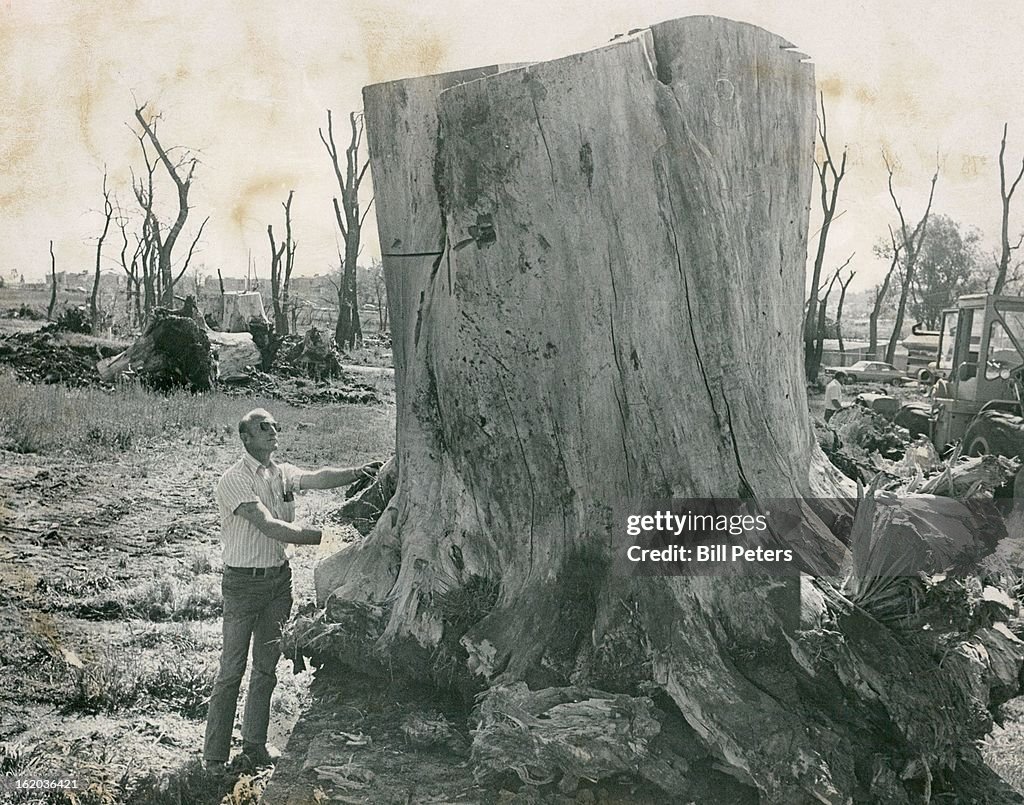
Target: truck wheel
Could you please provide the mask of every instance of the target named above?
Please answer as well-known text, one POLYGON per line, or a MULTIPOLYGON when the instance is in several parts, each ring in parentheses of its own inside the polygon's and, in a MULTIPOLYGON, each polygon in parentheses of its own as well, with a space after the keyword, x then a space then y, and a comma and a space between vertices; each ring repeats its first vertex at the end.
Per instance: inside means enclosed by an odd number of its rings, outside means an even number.
POLYGON ((965 454, 970 456, 987 455, 1000 455, 1010 457, 1018 457, 1024 453, 1024 419, 1004 411, 994 410, 987 410, 980 413, 970 425, 964 435, 962 442, 965 448, 965 454))
POLYGON ((991 454, 991 449, 986 438, 980 435, 973 437, 967 448, 966 455, 973 457, 991 454))

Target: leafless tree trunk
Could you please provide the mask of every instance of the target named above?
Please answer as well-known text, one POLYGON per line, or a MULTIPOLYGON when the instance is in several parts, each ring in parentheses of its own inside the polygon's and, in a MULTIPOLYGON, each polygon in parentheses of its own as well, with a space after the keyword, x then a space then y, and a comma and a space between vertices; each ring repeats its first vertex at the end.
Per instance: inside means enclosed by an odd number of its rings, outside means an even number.
POLYGON ((140 144, 147 138, 155 150, 158 158, 176 189, 178 209, 175 219, 164 232, 160 232, 160 226, 152 211, 152 168, 147 154, 146 161, 150 171, 149 199, 147 209, 156 234, 160 303, 169 308, 174 306, 174 286, 187 269, 196 245, 208 220, 204 220, 191 245, 184 264, 176 277, 172 271, 172 258, 175 245, 188 217, 188 196, 198 159, 188 153, 176 163, 171 161, 168 152, 157 137, 156 126, 159 115, 148 121, 143 115, 146 103, 135 109, 135 118, 142 127, 143 135, 139 135, 140 144))
POLYGON ((828 300, 841 270, 845 267, 845 263, 836 269, 827 285, 823 296, 819 296, 820 289, 814 294, 817 301, 817 316, 815 324, 815 333, 812 356, 815 366, 820 367, 823 353, 823 346, 826 333, 828 300))
POLYGON ((996 294, 1002 293, 1007 280, 1007 276, 1012 252, 1019 249, 1024 239, 1023 233, 1015 246, 1011 246, 1009 239, 1009 215, 1011 199, 1019 183, 1024 175, 1024 158, 1022 161, 1020 170, 1008 189, 1004 158, 1005 154, 1008 124, 1004 124, 1003 134, 1000 145, 999 156, 1000 180, 1000 191, 1002 212, 1001 225, 1001 250, 999 260, 997 264, 997 273, 992 292, 996 294))
POLYGON ((878 319, 894 273, 900 264, 899 256, 903 246, 897 243, 895 234, 890 226, 889 228, 890 237, 892 245, 892 253, 890 266, 881 284, 876 286, 872 309, 869 315, 869 353, 874 360, 878 360, 877 350, 878 346, 878 319))
POLYGON ((373 280, 376 303, 377 307, 379 331, 382 333, 386 332, 388 325, 389 313, 387 297, 386 284, 382 264, 376 261, 371 268, 373 280))
POLYGON ((366 215, 373 203, 373 199, 368 203, 365 211, 360 211, 359 189, 369 165, 369 159, 359 166, 359 153, 363 132, 363 114, 355 112, 350 113, 351 134, 349 144, 345 151, 345 167, 343 173, 333 132, 332 113, 328 110, 327 136, 320 128, 319 134, 331 160, 340 191, 341 203, 336 196, 333 203, 336 220, 345 247, 342 265, 342 276, 338 288, 338 306, 339 310, 335 333, 338 348, 353 348, 362 337, 357 300, 356 266, 360 248, 361 229, 366 215))
POLYGON ((141 313, 140 292, 141 280, 139 275, 140 267, 139 259, 142 251, 142 238, 136 238, 136 246, 130 262, 127 258, 128 240, 128 219, 119 208, 116 220, 122 235, 122 245, 120 255, 120 262, 126 277, 126 317, 128 326, 141 324, 141 313))
POLYGON ((273 232, 272 225, 268 225, 267 229, 271 252, 271 290, 275 329, 279 335, 289 334, 289 291, 290 279, 294 265, 294 257, 296 245, 292 238, 292 230, 290 210, 294 194, 293 189, 284 204, 286 232, 285 239, 278 247, 273 232))
POLYGON ((820 203, 823 214, 823 222, 820 230, 810 285, 811 291, 806 308, 804 324, 804 363, 807 380, 816 381, 820 363, 821 350, 818 341, 817 325, 819 320, 817 306, 819 301, 817 297, 829 231, 835 216, 839 187, 845 175, 847 152, 844 147, 838 171, 831 153, 827 136, 827 122, 823 96, 820 92, 819 100, 818 133, 824 156, 820 164, 814 159, 820 191, 820 203))
POLYGON ((893 184, 894 169, 887 155, 883 151, 883 158, 888 174, 888 185, 889 193, 899 217, 901 246, 904 253, 901 291, 893 329, 888 342, 885 354, 885 362, 893 363, 904 320, 909 293, 913 283, 916 260, 924 241, 938 175, 938 167, 933 176, 927 205, 923 215, 912 231, 909 230, 903 211, 894 191, 893 184))
POLYGON ((98 304, 98 295, 101 276, 101 261, 102 247, 110 226, 114 209, 110 197, 110 192, 107 187, 107 172, 104 168, 103 183, 103 201, 104 223, 103 229, 97 241, 93 287, 90 298, 90 321, 93 334, 98 334, 100 320, 98 304))
POLYGON ((837 305, 836 322, 836 330, 839 349, 841 355, 845 355, 845 347, 842 332, 842 318, 843 308, 847 289, 857 272, 851 271, 845 282, 840 281, 841 290, 839 300, 837 305))
POLYGON ((51 293, 47 311, 47 319, 52 320, 54 310, 56 306, 57 298, 57 281, 55 269, 55 257, 53 247, 53 240, 51 239, 49 245, 49 251, 51 258, 51 293))
MULTIPOLYGON (((146 167, 146 176, 136 179, 132 171, 133 190, 143 215, 141 233, 138 237, 138 265, 141 270, 141 283, 143 287, 142 313, 147 320, 150 312, 161 297, 160 281, 156 271, 157 257, 161 247, 160 227, 153 209, 154 203, 154 177, 156 166, 150 158, 146 145, 146 138, 144 134, 136 134, 146 167)), ((142 323, 142 318, 137 318, 137 323, 142 323)))

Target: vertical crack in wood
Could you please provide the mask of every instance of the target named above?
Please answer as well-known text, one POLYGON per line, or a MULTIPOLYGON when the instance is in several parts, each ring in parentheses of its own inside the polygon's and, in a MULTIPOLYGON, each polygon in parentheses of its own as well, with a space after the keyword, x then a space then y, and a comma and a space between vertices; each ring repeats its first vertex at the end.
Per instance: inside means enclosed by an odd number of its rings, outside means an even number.
MULTIPOLYGON (((619 355, 619 350, 615 326, 615 315, 619 302, 612 263, 611 255, 608 255, 608 267, 614 304, 609 309, 610 336, 613 359, 618 370, 620 380, 625 394, 628 383, 619 355)), ((630 491, 633 487, 630 460, 626 439, 627 428, 626 413, 616 385, 613 381, 613 390, 619 411, 621 425, 620 438, 622 443, 625 467, 627 476, 627 486, 630 491)))
MULTIPOLYGON (((495 374, 502 392, 509 414, 510 420, 515 434, 530 488, 530 506, 531 510, 530 523, 530 548, 528 577, 532 575, 534 559, 534 537, 536 506, 536 491, 532 472, 529 463, 523 440, 519 430, 514 411, 508 395, 507 389, 499 371, 495 371, 495 374)), ((492 355, 498 365, 508 371, 502 362, 492 355)))
POLYGON ((626 438, 626 416, 623 403, 618 392, 618 388, 613 383, 613 391, 619 412, 621 426, 620 433, 627 479, 627 493, 632 493, 633 487, 632 473, 630 467, 630 458, 626 438))
MULTIPOLYGON (((567 490, 572 493, 572 485, 569 470, 559 436, 559 429, 557 421, 552 423, 552 435, 555 443, 557 456, 561 465, 565 479, 565 485, 567 490)), ((565 494, 560 499, 563 528, 563 543, 568 543, 569 538, 568 531, 568 520, 566 511, 568 503, 565 494)))
POLYGON ((534 111, 539 133, 546 152, 550 173, 552 188, 555 189, 555 172, 548 144, 540 118, 536 100, 531 90, 531 102, 534 111))
POLYGON ((687 312, 687 324, 695 356, 701 376, 708 394, 709 402, 718 430, 723 431, 722 422, 715 404, 715 396, 709 381, 701 353, 700 346, 693 324, 694 317, 690 297, 689 286, 679 249, 677 232, 675 226, 675 219, 676 215, 671 188, 671 179, 665 166, 665 189, 669 201, 670 213, 667 221, 672 237, 672 243, 679 275, 682 283, 687 312))

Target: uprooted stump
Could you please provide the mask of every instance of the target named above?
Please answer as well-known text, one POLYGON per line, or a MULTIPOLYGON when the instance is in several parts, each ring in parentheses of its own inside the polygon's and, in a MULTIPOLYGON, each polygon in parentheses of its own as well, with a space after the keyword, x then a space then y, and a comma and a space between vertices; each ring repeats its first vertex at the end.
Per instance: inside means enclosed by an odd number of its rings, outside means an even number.
POLYGON ((636 758, 625 726, 609 726, 620 705, 647 724, 644 697, 681 726, 663 748, 672 770, 657 783, 672 797, 711 802, 807 803, 906 802, 942 793, 996 803, 1006 790, 981 761, 975 743, 990 722, 977 685, 946 669, 932 639, 881 623, 843 593, 836 578, 849 553, 808 501, 844 495, 812 435, 799 355, 814 125, 814 70, 786 41, 753 27, 704 16, 654 25, 589 53, 513 70, 486 69, 367 87, 364 102, 394 338, 399 488, 369 538, 322 561, 316 572, 317 598, 340 617, 347 644, 329 660, 494 689, 523 682, 540 697, 574 686, 605 691, 607 699, 558 711, 581 734, 618 736, 619 747, 595 743, 591 756, 606 759, 586 772, 564 742, 543 744, 544 726, 501 734, 511 758, 533 756, 539 741, 545 748, 544 777, 606 774, 636 758), (807 529, 770 535, 772 546, 794 551, 792 574, 637 575, 615 571, 623 504, 669 498, 740 499, 753 508, 774 497, 803 506, 807 529), (706 767, 686 759, 703 756, 731 783, 702 790, 706 767))
POLYGON ((147 386, 159 390, 182 388, 195 392, 206 391, 214 386, 217 371, 209 338, 193 316, 180 316, 161 308, 154 308, 150 321, 140 338, 135 341, 129 349, 114 357, 100 361, 96 366, 102 380, 110 381, 125 375, 134 377, 147 386))

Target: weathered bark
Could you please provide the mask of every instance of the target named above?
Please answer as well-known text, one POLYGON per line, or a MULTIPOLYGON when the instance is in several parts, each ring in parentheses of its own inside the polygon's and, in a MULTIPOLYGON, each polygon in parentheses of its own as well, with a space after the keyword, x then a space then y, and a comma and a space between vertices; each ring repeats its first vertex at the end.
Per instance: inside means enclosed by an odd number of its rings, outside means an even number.
MULTIPOLYGON (((801 316, 814 112, 813 70, 786 42, 753 26, 699 16, 661 24, 598 50, 502 73, 493 68, 367 87, 364 99, 393 329, 397 398, 399 488, 368 539, 320 563, 315 586, 353 663, 373 659, 351 648, 372 639, 389 668, 496 685, 525 681, 533 689, 574 685, 591 689, 595 718, 618 707, 653 714, 636 696, 646 689, 685 720, 679 739, 733 777, 745 797, 714 791, 699 801, 842 802, 901 791, 900 774, 917 754, 936 769, 974 739, 955 720, 962 710, 903 711, 904 704, 954 694, 935 662, 879 627, 824 583, 748 576, 627 577, 610 572, 617 507, 630 501, 666 498, 807 498, 839 489, 815 469, 824 460, 811 431, 803 379, 801 316), (850 630, 846 644, 822 632, 826 591, 850 630), (804 598, 806 641, 793 616, 804 598), (889 688, 873 691, 874 674, 889 688)), ((800 568, 821 574, 837 571, 845 549, 813 513, 805 512, 809 529, 776 537, 796 552, 800 568)), ((589 765, 554 748, 545 760, 569 775, 636 765, 647 750, 615 752, 593 732, 589 765)), ((680 749, 676 765, 658 781, 672 796, 695 798, 699 769, 688 775, 680 749)), ((583 705, 558 712, 574 723, 585 717, 583 705)))

